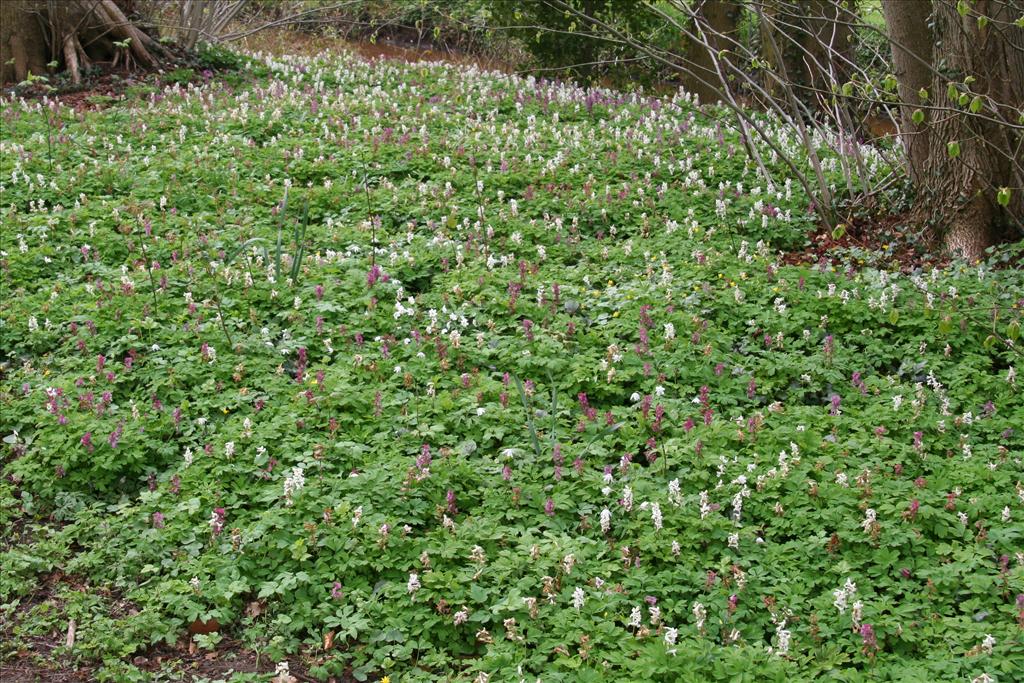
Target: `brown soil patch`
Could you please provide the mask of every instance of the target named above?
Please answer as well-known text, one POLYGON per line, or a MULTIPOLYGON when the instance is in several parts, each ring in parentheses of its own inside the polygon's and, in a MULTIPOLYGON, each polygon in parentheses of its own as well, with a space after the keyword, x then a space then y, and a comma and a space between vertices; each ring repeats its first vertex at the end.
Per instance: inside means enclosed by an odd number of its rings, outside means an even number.
POLYGON ((855 218, 843 224, 843 230, 837 231, 821 227, 808 234, 810 244, 803 248, 790 251, 783 255, 782 262, 792 265, 821 264, 827 266, 845 267, 867 265, 883 268, 893 268, 907 273, 923 267, 943 267, 949 264, 949 258, 943 255, 932 253, 926 247, 930 246, 913 227, 908 216, 903 214, 855 218), (871 262, 850 263, 852 254, 857 250, 870 255, 871 262))

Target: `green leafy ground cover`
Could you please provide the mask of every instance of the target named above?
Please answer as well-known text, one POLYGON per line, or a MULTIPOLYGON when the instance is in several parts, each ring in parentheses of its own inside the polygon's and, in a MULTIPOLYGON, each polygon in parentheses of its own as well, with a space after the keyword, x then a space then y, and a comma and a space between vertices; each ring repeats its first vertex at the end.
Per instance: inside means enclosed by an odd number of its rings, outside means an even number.
MULTIPOLYGON (((686 97, 655 98, 436 65, 260 55, 233 78, 142 90, 102 111, 79 112, 36 100, 2 102, 2 480, 4 661, 93 663, 98 679, 137 680, 163 676, 131 663, 217 621, 216 632, 194 635, 195 646, 215 652, 228 641, 315 679, 468 680, 1014 680, 1024 668, 1024 478, 1019 336, 1024 277, 997 262, 900 272, 880 253, 852 253, 831 263, 784 265, 779 249, 801 245, 814 219, 795 181, 773 186, 758 174, 724 113, 693 108, 686 97), (63 647, 67 620, 78 624, 75 648, 63 647)), ((761 152, 778 177, 787 177, 769 149, 761 152)), ((780 146, 798 147, 777 125, 780 146)), ((874 173, 887 169, 865 148, 874 173)))

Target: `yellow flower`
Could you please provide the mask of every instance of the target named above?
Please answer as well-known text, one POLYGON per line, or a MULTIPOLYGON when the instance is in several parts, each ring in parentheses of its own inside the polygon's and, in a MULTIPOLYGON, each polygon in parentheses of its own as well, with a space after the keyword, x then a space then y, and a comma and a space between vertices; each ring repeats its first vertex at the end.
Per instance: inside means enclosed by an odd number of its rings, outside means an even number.
POLYGON ((230 411, 229 410, 227 407, 225 407, 221 409, 224 414, 226 414, 230 411))
POLYGON ((390 683, 390 677, 386 675, 380 679, 380 683, 390 683))

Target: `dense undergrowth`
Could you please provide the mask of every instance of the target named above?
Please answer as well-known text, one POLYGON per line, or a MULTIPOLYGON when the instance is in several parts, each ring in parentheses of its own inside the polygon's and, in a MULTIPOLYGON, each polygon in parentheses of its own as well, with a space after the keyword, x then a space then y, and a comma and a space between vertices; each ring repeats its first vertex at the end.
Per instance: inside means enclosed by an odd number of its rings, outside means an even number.
MULTIPOLYGON (((715 109, 694 109, 685 95, 657 98, 428 64, 258 56, 236 77, 142 91, 100 111, 76 112, 43 100, 2 103, 2 481, 4 661, 93 665, 96 679, 136 681, 162 675, 136 667, 132 657, 188 640, 216 652, 228 640, 308 675, 400 680, 1012 680, 1024 667, 1024 477, 1019 335, 1024 275, 995 266, 1020 245, 995 253, 991 262, 903 272, 877 252, 850 253, 818 264, 783 265, 779 250, 800 247, 815 220, 797 184, 760 178, 729 121, 715 109), (40 638, 62 646, 68 618, 78 622, 75 647, 32 654, 40 638)), ((765 149, 764 159, 781 179, 786 169, 765 149)), ((798 148, 778 125, 780 146, 798 148)))

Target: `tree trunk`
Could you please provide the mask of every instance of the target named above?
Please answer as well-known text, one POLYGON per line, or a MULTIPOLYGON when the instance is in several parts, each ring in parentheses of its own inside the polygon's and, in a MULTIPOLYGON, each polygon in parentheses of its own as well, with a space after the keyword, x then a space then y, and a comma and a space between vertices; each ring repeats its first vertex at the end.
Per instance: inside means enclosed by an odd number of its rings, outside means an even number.
POLYGON ((916 125, 911 118, 920 101, 918 93, 923 88, 928 89, 932 83, 931 61, 932 57, 932 32, 928 22, 932 11, 932 0, 882 0, 881 4, 890 39, 899 100, 904 103, 900 109, 901 113, 900 138, 907 155, 911 180, 916 185, 922 181, 929 150, 928 138, 929 130, 926 124, 916 125))
POLYGON ((204 13, 209 11, 206 0, 184 0, 180 6, 179 17, 178 42, 185 50, 193 50, 200 36, 200 31, 203 24, 204 13))
POLYGON ((47 72, 48 54, 46 38, 37 14, 46 8, 46 0, 0 0, 0 83, 13 81, 18 82, 25 80, 29 73, 40 76, 47 72))
MULTIPOLYGON (((940 229, 947 249, 969 259, 976 259, 999 238, 1001 232, 1012 228, 1011 221, 1024 219, 1024 202, 1021 146, 1024 139, 1020 132, 986 119, 961 114, 942 116, 933 126, 929 136, 929 153, 924 165, 925 198, 934 216, 941 217, 940 229), (999 187, 1017 188, 1006 209, 996 202, 999 187), (948 145, 955 142, 959 145, 959 158, 951 158, 948 145), (929 202, 927 194, 936 196, 929 202)), ((961 83, 970 75, 977 79, 969 86, 973 94, 1005 106, 1016 124, 1016 115, 1024 105, 1024 30, 1011 24, 1020 16, 1001 0, 978 0, 972 7, 978 14, 961 15, 952 1, 940 1, 935 6, 935 64, 943 66, 943 74, 936 76, 931 90, 932 99, 947 107, 965 109, 947 96, 947 87, 950 81, 961 83), (977 15, 987 16, 991 22, 982 28, 977 21, 977 15)), ((985 105, 980 113, 988 113, 985 105)))
MULTIPOLYGON (((701 0, 694 9, 698 31, 693 31, 700 36, 702 32, 707 43, 713 47, 715 53, 732 47, 731 43, 735 38, 740 7, 733 0, 701 0)), ((723 95, 720 77, 710 50, 698 41, 689 41, 685 56, 687 69, 693 72, 685 81, 685 88, 698 95, 701 102, 714 102, 723 99, 723 95)))
MULTIPOLYGON (((853 58, 853 33, 850 25, 853 14, 848 0, 757 0, 763 16, 768 20, 760 23, 762 56, 775 73, 784 73, 786 82, 795 87, 803 103, 815 106, 832 91, 833 84, 846 82, 851 71, 849 64, 853 58)), ((785 87, 770 79, 765 83, 767 92, 776 94, 785 87)))
MULTIPOLYGON (((793 23, 795 19, 784 12, 779 0, 763 0, 760 7, 762 19, 759 23, 758 29, 760 36, 762 58, 766 63, 769 71, 785 75, 786 79, 796 85, 801 68, 797 45, 786 35, 794 35, 793 31, 779 26, 777 22, 793 23)), ((778 94, 782 86, 772 78, 767 78, 763 84, 766 91, 774 97, 778 94)))
POLYGON ((157 44, 130 22, 112 0, 99 0, 91 5, 95 14, 108 26, 110 31, 120 41, 129 40, 128 49, 138 64, 149 67, 156 65, 156 60, 149 50, 157 44))
POLYGON ((78 51, 75 46, 76 38, 73 33, 68 33, 64 35, 63 49, 67 71, 70 75, 73 84, 77 85, 81 83, 81 75, 78 57, 78 51))
POLYGON ((165 55, 165 49, 129 20, 114 0, 0 0, 0 82, 22 82, 29 73, 40 75, 48 71, 48 62, 56 61, 67 71, 71 81, 77 85, 81 80, 81 69, 96 61, 106 61, 119 55, 130 56, 139 65, 150 67, 158 65, 158 57, 165 55), (126 48, 115 48, 113 41, 128 41, 126 48))
POLYGON ((845 0, 812 0, 808 5, 807 17, 802 21, 806 31, 801 34, 803 71, 802 77, 805 83, 817 91, 832 92, 832 84, 840 84, 847 81, 851 72, 849 64, 853 59, 853 35, 850 25, 852 14, 845 0))
POLYGON ((882 5, 889 26, 900 99, 910 175, 916 194, 915 215, 951 253, 972 260, 982 257, 985 249, 1019 228, 1024 212, 1024 194, 1017 189, 1024 186, 1024 166, 1019 151, 1024 143, 1022 132, 999 122, 1000 117, 1014 124, 1024 103, 1024 30, 1013 25, 1019 14, 1003 0, 976 0, 962 17, 954 0, 915 1, 883 0, 882 5), (975 117, 960 100, 963 93, 968 101, 978 97, 982 105, 975 117), (1015 188, 1006 207, 997 203, 998 188, 1015 188), (918 107, 926 117, 919 126, 909 119, 918 107), (979 23, 979 16, 987 17, 987 24, 979 23), (927 91, 927 99, 918 94, 923 88, 927 91))

